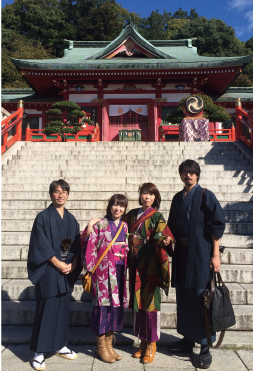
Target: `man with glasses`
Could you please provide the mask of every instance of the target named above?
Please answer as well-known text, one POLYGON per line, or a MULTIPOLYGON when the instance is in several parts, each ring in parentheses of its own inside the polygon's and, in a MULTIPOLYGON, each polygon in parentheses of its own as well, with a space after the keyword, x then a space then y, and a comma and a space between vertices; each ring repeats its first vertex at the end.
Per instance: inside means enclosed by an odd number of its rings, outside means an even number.
MULTIPOLYGON (((202 320, 203 294, 210 277, 210 269, 218 272, 220 268, 219 247, 219 240, 222 236, 225 228, 225 218, 219 202, 215 196, 211 191, 204 189, 199 185, 200 169, 199 164, 193 160, 185 160, 179 167, 179 173, 184 186, 183 190, 177 193, 173 198, 168 221, 168 225, 176 240, 176 244, 172 260, 172 287, 176 287, 177 311, 177 331, 184 336, 182 340, 170 344, 168 348, 169 352, 175 353, 192 352, 195 342, 200 344, 201 348, 196 367, 204 369, 210 367, 212 361, 212 357, 210 353, 205 331, 202 325, 202 320)), ((212 335, 212 341, 215 342, 215 332, 212 335)))
POLYGON ((77 354, 67 348, 70 317, 70 304, 74 283, 78 277, 82 269, 80 262, 79 225, 75 218, 64 206, 69 196, 70 186, 66 181, 61 179, 50 183, 49 192, 52 202, 50 206, 38 214, 35 220, 31 233, 27 266, 29 279, 35 285, 35 289, 37 301, 35 317, 31 341, 30 349, 35 352, 34 357, 31 361, 32 367, 37 370, 45 370, 45 353, 52 352, 61 357, 72 360, 77 358, 77 354))

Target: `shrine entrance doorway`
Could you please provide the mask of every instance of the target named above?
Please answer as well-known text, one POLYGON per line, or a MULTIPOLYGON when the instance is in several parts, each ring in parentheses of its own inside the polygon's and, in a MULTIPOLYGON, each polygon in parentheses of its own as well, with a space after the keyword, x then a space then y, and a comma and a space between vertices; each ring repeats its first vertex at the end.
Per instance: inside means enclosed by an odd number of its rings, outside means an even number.
POLYGON ((121 115, 113 116, 109 116, 110 139, 108 140, 113 141, 118 141, 119 139, 119 130, 124 129, 141 129, 141 140, 143 141, 147 141, 149 140, 148 135, 148 115, 142 115, 135 112, 130 109, 129 111, 121 115))

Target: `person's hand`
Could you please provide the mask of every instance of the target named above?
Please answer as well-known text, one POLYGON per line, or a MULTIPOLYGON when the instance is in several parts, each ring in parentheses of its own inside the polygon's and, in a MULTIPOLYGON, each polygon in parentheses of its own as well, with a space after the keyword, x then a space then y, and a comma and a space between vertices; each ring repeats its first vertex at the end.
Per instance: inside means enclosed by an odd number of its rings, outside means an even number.
POLYGON ((102 219, 100 218, 93 218, 89 221, 88 226, 90 226, 91 229, 93 226, 94 225, 100 221, 102 219))
POLYGON ((54 264, 59 271, 63 273, 66 271, 68 265, 64 262, 61 261, 57 259, 59 261, 55 261, 55 264, 54 264))
POLYGON ((163 241, 166 247, 167 246, 170 244, 170 243, 172 239, 170 236, 166 236, 166 237, 163 241))
POLYGON ((66 264, 66 266, 64 270, 61 272, 64 274, 68 274, 72 272, 75 268, 74 264, 72 263, 68 264, 66 264))
POLYGON ((81 239, 84 240, 88 238, 91 232, 93 226, 101 220, 103 218, 92 218, 89 222, 84 233, 82 235, 81 239))
POLYGON ((219 256, 215 256, 211 258, 210 263, 210 270, 213 269, 215 273, 216 272, 219 272, 220 268, 220 258, 219 256))

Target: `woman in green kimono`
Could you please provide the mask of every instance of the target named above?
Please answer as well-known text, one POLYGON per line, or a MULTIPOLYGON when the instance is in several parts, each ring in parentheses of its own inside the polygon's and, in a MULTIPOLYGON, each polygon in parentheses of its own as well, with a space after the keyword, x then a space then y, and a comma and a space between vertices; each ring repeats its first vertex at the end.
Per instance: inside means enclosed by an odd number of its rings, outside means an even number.
POLYGON ((152 363, 156 350, 156 342, 160 337, 160 312, 161 298, 160 287, 168 294, 170 280, 169 267, 169 261, 168 256, 172 254, 172 245, 173 237, 162 214, 158 210, 160 206, 161 198, 159 191, 155 185, 151 183, 144 183, 140 189, 140 193, 139 202, 142 207, 130 211, 127 215, 127 219, 130 233, 129 240, 129 268, 130 306, 133 310, 134 333, 141 341, 140 347, 134 355, 135 359, 143 357, 143 363, 152 363))

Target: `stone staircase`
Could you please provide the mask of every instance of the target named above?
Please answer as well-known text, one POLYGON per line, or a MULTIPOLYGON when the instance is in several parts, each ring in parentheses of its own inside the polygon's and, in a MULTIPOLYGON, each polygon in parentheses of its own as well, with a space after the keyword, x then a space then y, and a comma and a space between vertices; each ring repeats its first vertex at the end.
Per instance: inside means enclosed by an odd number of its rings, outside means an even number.
MULTIPOLYGON (((144 182, 150 181, 157 185, 162 195, 161 211, 167 220, 172 198, 183 187, 178 172, 178 165, 187 158, 198 160, 201 168, 200 184, 205 188, 212 190, 221 203, 227 222, 224 236, 220 244, 227 247, 221 257, 222 261, 221 274, 229 289, 234 307, 237 323, 228 333, 228 338, 233 338, 229 345, 252 347, 253 323, 253 161, 234 143, 188 143, 104 142, 94 143, 78 142, 56 143, 41 143, 21 142, 18 149, 14 146, 6 153, 2 163, 2 322, 3 326, 2 335, 4 344, 29 342, 35 307, 35 289, 27 278, 26 263, 30 233, 35 216, 51 203, 48 193, 49 184, 52 180, 63 178, 70 183, 71 189, 69 199, 65 207, 76 216, 82 231, 91 217, 100 217, 104 215, 108 199, 115 193, 125 193, 129 200, 129 209, 138 207, 138 186, 144 182), (245 340, 236 342, 235 337, 240 335, 245 340)), ((80 281, 75 286, 71 311, 71 343, 82 343, 95 341, 94 335, 90 331, 92 305, 89 294, 84 293, 80 281)), ((176 323, 176 314, 175 291, 171 289, 168 298, 163 294, 161 318, 163 333, 175 333, 176 323)), ((131 313, 128 309, 125 314, 125 326, 126 338, 131 336, 131 313)))

